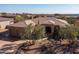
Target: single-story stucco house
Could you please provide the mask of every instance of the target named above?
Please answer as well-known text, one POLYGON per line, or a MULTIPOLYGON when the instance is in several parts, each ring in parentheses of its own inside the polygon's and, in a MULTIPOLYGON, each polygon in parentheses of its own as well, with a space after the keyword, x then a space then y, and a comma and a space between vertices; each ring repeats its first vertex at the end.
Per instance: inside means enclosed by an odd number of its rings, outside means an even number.
POLYGON ((0 29, 5 29, 7 25, 13 24, 14 22, 13 23, 13 18, 8 18, 0 17, 0 29))
POLYGON ((39 21, 39 24, 45 27, 46 33, 48 32, 52 33, 55 25, 59 25, 60 27, 64 27, 68 25, 69 27, 69 23, 67 21, 59 19, 52 17, 38 17, 40 18, 30 19, 26 20, 18 22, 19 23, 15 23, 7 26, 7 27, 9 30, 10 35, 13 36, 18 36, 20 32, 24 30, 24 28, 28 26, 30 24, 32 24, 34 26, 38 24, 39 21))

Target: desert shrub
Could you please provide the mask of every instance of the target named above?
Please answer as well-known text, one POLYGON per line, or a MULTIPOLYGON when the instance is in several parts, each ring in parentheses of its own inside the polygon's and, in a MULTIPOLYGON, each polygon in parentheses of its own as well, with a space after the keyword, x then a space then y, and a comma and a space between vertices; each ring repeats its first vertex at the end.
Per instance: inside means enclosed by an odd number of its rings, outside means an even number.
POLYGON ((38 24, 39 25, 36 25, 32 34, 32 39, 40 39, 44 37, 45 35, 45 31, 44 27, 38 24))
POLYGON ((44 37, 45 31, 43 26, 39 25, 39 24, 35 26, 35 27, 30 24, 30 25, 27 26, 21 34, 21 36, 20 34, 21 39, 40 39, 44 37))
POLYGON ((67 28, 60 28, 59 34, 60 38, 65 39, 67 39, 68 35, 67 37, 68 34, 68 32, 67 28))
POLYGON ((53 37, 56 41, 57 40, 59 39, 59 34, 60 28, 57 24, 54 28, 53 37))
POLYGON ((79 29, 75 26, 73 25, 69 26, 68 26, 64 28, 60 28, 59 35, 62 39, 76 39, 77 38, 79 29))
POLYGON ((70 24, 74 24, 75 22, 75 18, 74 20, 71 16, 70 18, 67 18, 66 21, 70 24))
POLYGON ((23 29, 25 30, 21 33, 20 34, 20 38, 23 39, 31 39, 32 34, 33 30, 33 26, 31 24, 29 25, 25 28, 23 29))
POLYGON ((72 26, 68 28, 68 34, 69 38, 74 39, 76 39, 78 34, 77 28, 74 26, 72 26))

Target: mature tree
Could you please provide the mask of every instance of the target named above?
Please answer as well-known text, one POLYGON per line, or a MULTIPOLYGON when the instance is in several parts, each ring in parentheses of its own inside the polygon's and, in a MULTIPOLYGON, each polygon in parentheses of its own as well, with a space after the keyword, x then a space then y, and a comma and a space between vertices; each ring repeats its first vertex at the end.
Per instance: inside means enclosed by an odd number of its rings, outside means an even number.
POLYGON ((20 15, 16 15, 15 18, 15 22, 18 22, 23 20, 23 17, 20 15))

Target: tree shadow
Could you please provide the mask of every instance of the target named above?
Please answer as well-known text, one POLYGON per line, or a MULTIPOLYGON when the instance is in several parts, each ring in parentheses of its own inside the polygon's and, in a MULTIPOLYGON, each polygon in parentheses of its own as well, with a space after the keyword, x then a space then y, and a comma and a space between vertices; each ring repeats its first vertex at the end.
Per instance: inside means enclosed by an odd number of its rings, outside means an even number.
POLYGON ((12 42, 21 40, 23 40, 15 37, 11 37, 5 38, 7 37, 3 37, 1 38, 0 39, 0 40, 12 42))

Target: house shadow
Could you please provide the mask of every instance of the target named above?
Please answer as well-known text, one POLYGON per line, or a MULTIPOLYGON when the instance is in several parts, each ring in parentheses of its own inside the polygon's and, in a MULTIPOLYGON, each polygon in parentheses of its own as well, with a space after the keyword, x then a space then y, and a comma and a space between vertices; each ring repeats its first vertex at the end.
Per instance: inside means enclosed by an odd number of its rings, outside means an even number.
POLYGON ((23 40, 17 37, 13 37, 9 35, 6 35, 6 33, 1 33, 0 36, 0 40, 12 42, 20 40, 23 40))
POLYGON ((20 38, 16 37, 14 37, 10 36, 9 32, 7 31, 2 31, 4 32, 0 32, 0 40, 7 41, 11 42, 21 40, 20 38))
POLYGON ((5 54, 13 54, 15 50, 15 48, 18 46, 14 44, 6 44, 1 47, 3 48, 0 48, 0 53, 5 54))
POLYGON ((1 38, 0 39, 0 40, 12 42, 21 40, 22 39, 10 37, 8 38, 3 37, 1 38))

